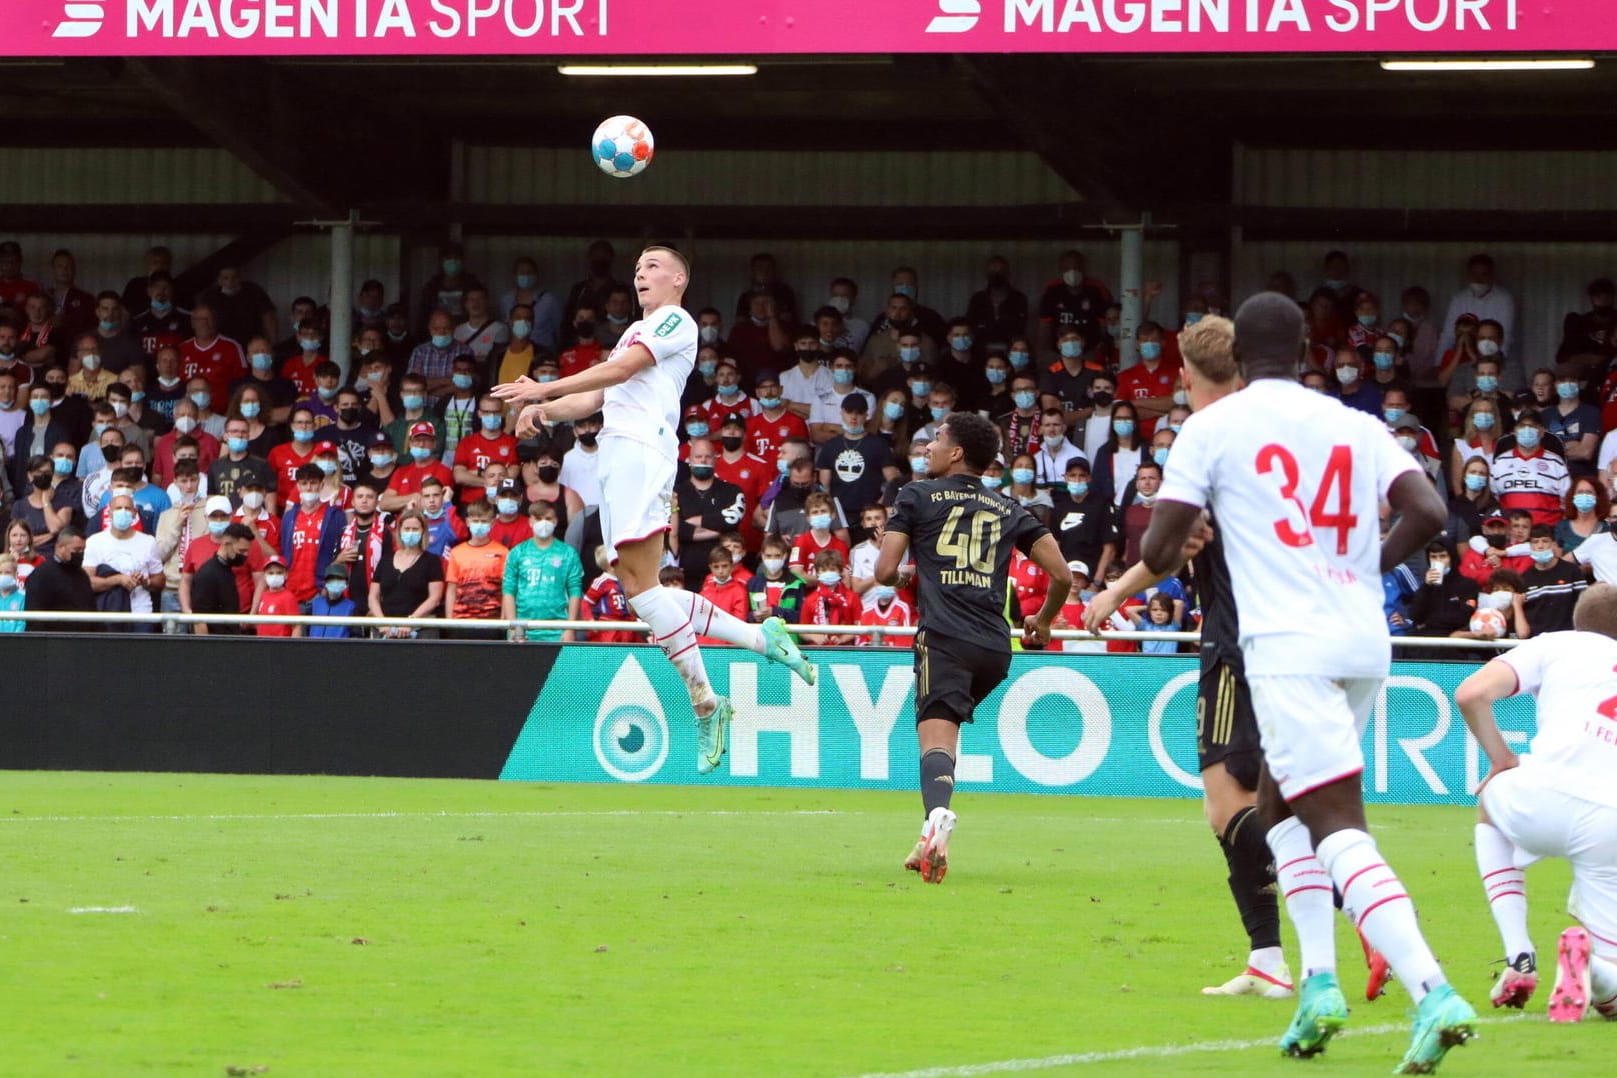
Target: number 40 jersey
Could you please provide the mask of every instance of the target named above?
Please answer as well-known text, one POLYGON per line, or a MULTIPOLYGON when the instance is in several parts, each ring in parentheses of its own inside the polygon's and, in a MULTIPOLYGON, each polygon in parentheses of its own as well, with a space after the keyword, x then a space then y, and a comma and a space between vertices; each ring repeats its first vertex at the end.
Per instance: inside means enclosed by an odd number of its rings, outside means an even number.
POLYGON ((1405 472, 1421 472, 1418 462, 1397 444, 1380 420, 1287 380, 1261 379, 1191 415, 1176 439, 1158 499, 1210 509, 1217 518, 1231 579, 1247 675, 1316 675, 1334 678, 1384 678, 1389 671, 1391 648, 1382 606, 1379 508, 1393 482, 1405 472))
POLYGON ((929 639, 944 639, 997 650, 1009 649, 1009 634, 1005 615, 1008 569, 1014 547, 1026 554, 1048 530, 1020 504, 984 486, 979 476, 960 475, 912 482, 901 488, 885 530, 909 536, 918 585, 919 627, 929 639))

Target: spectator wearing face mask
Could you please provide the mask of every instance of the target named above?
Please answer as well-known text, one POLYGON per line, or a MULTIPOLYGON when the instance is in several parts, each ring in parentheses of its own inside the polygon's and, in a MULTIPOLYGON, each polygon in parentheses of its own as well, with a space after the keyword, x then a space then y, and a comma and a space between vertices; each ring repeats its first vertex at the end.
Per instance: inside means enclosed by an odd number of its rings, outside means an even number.
POLYGON ((603 315, 601 308, 591 304, 585 304, 579 307, 569 322, 571 343, 561 351, 558 357, 562 377, 571 376, 596 365, 604 360, 606 353, 598 337, 598 324, 603 315))
POLYGON ((58 471, 63 462, 71 468, 71 457, 63 455, 59 450, 72 448, 64 444, 53 457, 35 456, 26 461, 27 493, 11 505, 11 519, 26 525, 31 533, 33 546, 41 555, 49 556, 57 536, 64 528, 76 524, 82 529, 84 521, 79 511, 79 481, 58 471))
POLYGON ((1363 363, 1356 349, 1343 347, 1337 350, 1333 361, 1339 399, 1345 405, 1378 417, 1382 414, 1382 388, 1364 378, 1363 363))
POLYGON ((1465 486, 1470 462, 1479 460, 1489 467, 1496 452, 1501 426, 1496 403, 1490 396, 1472 400, 1464 415, 1464 426, 1450 448, 1449 471, 1451 478, 1451 493, 1457 497, 1475 489, 1465 486))
POLYGON ((176 446, 180 438, 190 438, 196 446, 198 468, 205 476, 222 451, 220 441, 200 428, 194 403, 187 399, 183 399, 175 405, 174 429, 156 439, 153 448, 152 474, 154 482, 164 486, 172 481, 176 446))
MULTIPOLYGON (((915 625, 915 616, 912 603, 906 600, 894 586, 874 584, 867 594, 870 601, 860 610, 858 623, 863 626, 888 628, 897 627, 909 627, 915 625)), ((913 636, 884 635, 878 640, 874 634, 859 635, 855 643, 860 646, 884 646, 902 648, 913 648, 913 636)))
POLYGON ((788 568, 806 580, 810 578, 818 555, 826 550, 835 550, 845 565, 849 550, 849 533, 842 515, 841 503, 827 493, 816 491, 805 497, 804 506, 807 529, 792 539, 788 568))
MULTIPOLYGON (((442 559, 426 551, 427 523, 422 511, 411 508, 399 513, 395 520, 392 553, 382 561, 373 575, 367 608, 373 618, 414 618, 435 616, 441 606, 444 590, 442 559)), ((385 626, 374 631, 374 635, 388 639, 433 638, 439 634, 436 629, 416 630, 400 626, 385 626)))
POLYGON ((1400 360, 1398 344, 1394 338, 1379 332, 1365 345, 1358 349, 1362 357, 1366 356, 1370 361, 1368 381, 1385 393, 1396 389, 1408 394, 1409 384, 1407 373, 1400 360))
POLYGON ((1079 458, 1068 462, 1062 487, 1050 491, 1049 527, 1066 559, 1096 566, 1101 574, 1117 556, 1119 537, 1112 504, 1104 494, 1093 488, 1089 466, 1079 458))
POLYGON ((1444 541, 1434 540, 1426 547, 1427 567, 1418 588, 1407 603, 1407 619, 1414 624, 1413 633, 1422 636, 1445 636, 1469 634, 1469 623, 1478 606, 1479 583, 1457 571, 1453 551, 1444 541))
MULTIPOLYGON (((161 592, 165 579, 155 540, 150 531, 137 531, 135 525, 139 519, 134 498, 128 493, 119 493, 109 502, 107 527, 93 535, 86 541, 84 557, 92 588, 97 597, 96 608, 107 611, 127 611, 137 614, 154 613, 153 594, 161 592)), ((136 632, 152 632, 156 627, 148 622, 125 629, 136 632)))
MULTIPOLYGON (((334 564, 325 571, 321 588, 310 602, 309 613, 315 616, 352 617, 357 614, 357 604, 349 595, 349 584, 347 571, 342 565, 334 564)), ((351 625, 317 625, 308 627, 306 635, 312 638, 349 638, 357 634, 351 625)))
POLYGON ((16 558, 8 553, 0 553, 0 633, 20 633, 26 631, 27 622, 17 618, 7 618, 2 615, 26 609, 26 596, 18 576, 18 563, 16 558))
POLYGON ((749 620, 756 623, 771 617, 779 617, 788 623, 796 623, 808 587, 803 578, 788 570, 787 565, 791 546, 779 536, 768 536, 762 545, 759 570, 748 583, 749 607, 749 620))
MULTIPOLYGON (((1388 423, 1395 440, 1420 465, 1427 476, 1435 484, 1441 482, 1442 464, 1435 438, 1422 426, 1418 417, 1406 410, 1396 419, 1388 423)), ((1401 411, 1397 409, 1384 409, 1384 413, 1392 411, 1401 411)), ((1399 390, 1400 395, 1405 391, 1399 390)))
POLYGON ((1155 430, 1157 419, 1167 413, 1176 402, 1175 388, 1182 390, 1180 379, 1182 364, 1164 355, 1163 329, 1155 323, 1145 321, 1139 328, 1139 344, 1140 362, 1118 374, 1116 398, 1132 405, 1141 424, 1141 435, 1148 438, 1155 430))
POLYGON ((1140 464, 1152 458, 1144 451, 1144 441, 1138 427, 1138 417, 1132 402, 1119 400, 1111 410, 1111 432, 1107 440, 1097 452, 1092 465, 1092 481, 1100 494, 1121 506, 1125 491, 1140 464))
MULTIPOLYGON (((1048 526, 1052 523, 1053 501, 1053 488, 1040 485, 1038 475, 1038 463, 1034 454, 1022 453, 1012 458, 1004 493, 1030 512, 1043 524, 1048 526)), ((921 460, 925 459, 923 446, 921 460)), ((1063 467, 1070 466, 1070 459, 1063 467)))
POLYGON ((1008 459, 1016 455, 1037 450, 1042 417, 1039 407, 1037 380, 1030 374, 1016 374, 1011 380, 1010 402, 1013 410, 996 418, 1002 434, 1002 445, 1008 459))
MULTIPOLYGON (((863 609, 859 598, 844 582, 845 556, 840 549, 826 548, 813 555, 811 572, 803 578, 807 588, 798 618, 802 626, 857 625, 863 609)), ((804 642, 817 645, 840 645, 854 643, 855 635, 850 633, 803 632, 799 635, 804 642)))
POLYGON ((1517 420, 1513 440, 1508 444, 1502 443, 1496 452, 1491 471, 1491 486, 1505 510, 1524 509, 1531 513, 1535 522, 1552 527, 1561 517, 1561 502, 1571 484, 1564 458, 1544 444, 1544 429, 1537 412, 1524 412, 1517 420))
POLYGON ((1582 477, 1573 480, 1562 506, 1563 518, 1554 525, 1554 536, 1557 547, 1567 556, 1575 557, 1582 544, 1593 537, 1610 531, 1609 518, 1611 503, 1603 484, 1592 478, 1582 477))
MULTIPOLYGON (((500 588, 500 616, 509 619, 540 620, 578 620, 584 592, 582 562, 573 548, 560 541, 554 507, 541 500, 529 508, 530 538, 513 548, 505 559, 500 588)), ((525 630, 525 639, 570 642, 576 638, 572 631, 525 630)), ((620 620, 632 620, 624 610, 613 610, 620 620)))
MULTIPOLYGON (((265 585, 257 599, 252 613, 263 616, 297 616, 306 612, 306 607, 296 599, 289 586, 289 567, 280 556, 272 556, 267 562, 264 577, 265 585)), ((258 623, 253 626, 254 634, 260 637, 275 637, 279 638, 302 637, 305 628, 284 623, 258 623)))
POLYGON ((191 533, 180 562, 178 597, 180 609, 186 613, 240 613, 252 610, 263 587, 264 572, 272 555, 251 524, 236 519, 228 498, 214 494, 191 518, 191 533), (240 548, 244 556, 240 561, 232 560, 236 551, 232 549, 224 564, 230 569, 236 602, 228 606, 216 595, 199 607, 195 593, 195 575, 226 546, 225 538, 232 534, 252 540, 240 548))
MULTIPOLYGON (((1454 326, 1459 318, 1469 314, 1479 321, 1492 320, 1499 325, 1501 332, 1500 346, 1502 354, 1510 355, 1515 337, 1516 309, 1514 296, 1496 284, 1494 261, 1489 255, 1479 253, 1471 257, 1466 264, 1467 284, 1451 298, 1441 324, 1444 328, 1438 343, 1438 351, 1445 352, 1455 341, 1454 326)), ((1521 385, 1521 370, 1507 370, 1503 380, 1507 387, 1521 385)))
MULTIPOLYGON (((24 609, 30 611, 67 612, 93 612, 98 608, 89 573, 85 569, 85 539, 77 529, 70 526, 59 534, 53 556, 36 566, 28 577, 24 609)), ((100 632, 105 627, 98 623, 71 623, 29 621, 27 632, 100 632)))
POLYGON ((1531 638, 1549 632, 1569 631, 1573 626, 1573 610, 1579 596, 1588 584, 1580 567, 1564 559, 1554 540, 1552 527, 1536 523, 1531 530, 1529 541, 1533 566, 1521 575, 1525 589, 1523 609, 1531 638))
POLYGON ((1516 510, 1511 515, 1515 520, 1509 520, 1501 513, 1482 518, 1480 534, 1471 537, 1461 559, 1460 570, 1462 574, 1484 586, 1491 575, 1502 568, 1517 573, 1525 572, 1532 564, 1527 543, 1532 523, 1532 516, 1524 510, 1516 510))
POLYGON ((1064 478, 1069 463, 1075 459, 1087 461, 1081 449, 1067 439, 1068 428, 1065 413, 1059 408, 1049 408, 1044 411, 1041 422, 1038 448, 1032 455, 1036 485, 1043 489, 1053 489, 1065 482, 1064 478))
POLYGON ((335 558, 346 523, 345 511, 321 500, 321 487, 326 475, 313 463, 299 466, 296 475, 296 505, 286 510, 281 523, 281 555, 288 569, 287 587, 298 604, 306 604, 314 597, 326 570, 335 558))
POLYGON ((1582 377, 1580 368, 1564 363, 1553 372, 1554 404, 1539 411, 1547 433, 1560 439, 1569 470, 1574 475, 1594 475, 1600 442, 1603 431, 1599 408, 1581 401, 1582 377))
POLYGON ((1482 521, 1496 515, 1503 519, 1503 513, 1489 485, 1491 459, 1480 456, 1474 456, 1466 461, 1458 476, 1460 492, 1452 495, 1449 502, 1449 513, 1445 536, 1449 542, 1461 547, 1474 536, 1482 534, 1482 521))

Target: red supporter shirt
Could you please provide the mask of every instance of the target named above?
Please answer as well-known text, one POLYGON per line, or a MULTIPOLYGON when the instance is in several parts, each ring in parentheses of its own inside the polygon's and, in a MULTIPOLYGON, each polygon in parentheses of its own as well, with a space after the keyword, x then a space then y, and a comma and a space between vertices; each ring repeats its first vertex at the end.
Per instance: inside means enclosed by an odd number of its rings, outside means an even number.
POLYGON ((490 534, 491 540, 512 550, 521 543, 533 538, 532 523, 530 517, 519 515, 509 523, 496 518, 492 523, 490 534))
POLYGON ((1024 618, 1036 614, 1042 606, 1048 592, 1049 584, 1048 574, 1034 561, 1017 551, 1013 556, 1010 568, 1010 580, 1015 593, 1020 614, 1024 618))
MULTIPOLYGON (((863 611, 859 619, 859 624, 866 626, 908 627, 914 624, 912 608, 900 598, 894 597, 883 612, 880 603, 863 611)), ((905 636, 884 636, 881 642, 881 646, 900 647, 913 647, 913 637, 905 636)), ((868 635, 857 638, 857 645, 870 646, 876 643, 873 637, 868 635)))
MULTIPOLYGON (((743 621, 747 621, 749 613, 749 600, 745 583, 733 576, 722 585, 712 581, 711 575, 699 593, 715 607, 743 621)), ((726 642, 705 636, 698 636, 698 643, 702 646, 718 646, 726 642)))
POLYGON ((393 474, 388 485, 389 490, 397 494, 409 495, 418 493, 422 482, 429 475, 437 477, 444 485, 447 490, 453 491, 455 487, 452 471, 437 459, 430 459, 426 464, 411 464, 400 467, 393 474))
POLYGON ((603 358, 603 349, 598 341, 579 342, 559 355, 560 375, 564 377, 578 373, 600 363, 603 358))
MULTIPOLYGON (((517 462, 517 443, 513 436, 502 433, 491 439, 480 433, 459 440, 453 460, 456 466, 470 469, 480 473, 489 463, 499 463, 509 466, 517 462)), ((482 500, 487 496, 481 479, 478 483, 460 486, 460 500, 463 505, 482 500)), ((531 531, 526 538, 531 538, 531 531)))
POLYGON ((861 602, 858 596, 843 583, 831 588, 817 584, 805 596, 798 623, 802 625, 833 625, 844 626, 860 624, 861 612, 861 602))
POLYGON ((712 437, 717 439, 719 428, 726 417, 736 413, 744 417, 751 417, 756 411, 756 407, 750 397, 742 393, 727 401, 719 396, 708 399, 697 406, 708 423, 712 437))
POLYGON ((322 503, 312 513, 299 509, 294 518, 291 540, 292 558, 285 590, 293 595, 297 602, 306 602, 312 599, 319 589, 316 577, 316 568, 322 527, 329 507, 322 503))
MULTIPOLYGON (((295 616, 301 614, 299 600, 291 593, 290 586, 278 589, 265 591, 256 612, 262 615, 295 616)), ((281 624, 259 624, 255 626, 256 635, 270 637, 291 637, 293 630, 292 626, 281 624)))
POLYGON ((751 416, 746 422, 746 447, 751 454, 767 461, 774 461, 782 444, 788 438, 808 439, 808 428, 804 419, 788 411, 784 411, 778 419, 771 419, 762 413, 751 416))
POLYGON ((759 505, 763 494, 777 474, 774 462, 744 452, 740 459, 732 463, 726 460, 723 454, 719 454, 715 462, 715 476, 738 487, 743 492, 748 510, 738 527, 748 550, 757 550, 762 539, 762 532, 753 524, 752 513, 759 505))
POLYGON ((283 509, 296 504, 298 500, 298 492, 295 473, 302 465, 314 463, 313 443, 305 443, 305 452, 299 453, 299 444, 293 440, 274 447, 268 454, 267 461, 276 478, 276 494, 283 509))
POLYGON ((301 350, 298 355, 292 357, 285 362, 280 372, 281 376, 293 383, 296 388, 298 397, 313 397, 317 394, 318 386, 314 370, 327 357, 314 353, 307 360, 301 350))
MULTIPOLYGON (((1159 361, 1156 371, 1147 371, 1145 363, 1139 363, 1118 375, 1116 399, 1132 401, 1171 396, 1180 368, 1165 361, 1159 361)), ((1148 439, 1153 435, 1158 419, 1142 417, 1139 422, 1139 433, 1142 440, 1148 439)))
MULTIPOLYGON (((275 551, 279 551, 280 545, 280 520, 262 509, 257 519, 249 523, 245 518, 243 509, 239 507, 234 511, 234 518, 236 522, 247 523, 254 529, 265 543, 275 551)), ((258 549, 256 543, 254 549, 258 549)))
POLYGON ((793 543, 788 559, 788 568, 801 568, 812 578, 814 574, 813 566, 815 557, 822 550, 838 550, 842 556, 844 565, 848 563, 850 552, 847 544, 832 534, 828 534, 828 541, 822 544, 810 530, 799 536, 793 543))
MULTIPOLYGON (((627 622, 637 620, 629 608, 624 590, 616 577, 608 573, 602 573, 585 592, 583 610, 590 620, 609 622, 618 621, 627 622)), ((621 629, 607 629, 588 633, 588 641, 599 643, 633 643, 639 641, 639 635, 629 630, 621 629)))
MULTIPOLYGON (((254 543, 249 548, 246 564, 231 568, 237 587, 240 611, 247 613, 250 609, 254 588, 253 573, 262 571, 269 557, 260 544, 254 543)), ((194 574, 206 561, 217 553, 218 544, 207 531, 193 536, 182 563, 182 574, 194 574)))
POLYGON ((28 279, 20 277, 0 277, 0 305, 12 308, 20 312, 27 298, 42 291, 38 284, 28 279))
POLYGON ((230 387, 249 373, 241 346, 233 340, 220 336, 205 346, 199 345, 194 337, 181 343, 181 377, 187 380, 197 377, 205 378, 209 383, 213 401, 220 407, 230 399, 230 387))

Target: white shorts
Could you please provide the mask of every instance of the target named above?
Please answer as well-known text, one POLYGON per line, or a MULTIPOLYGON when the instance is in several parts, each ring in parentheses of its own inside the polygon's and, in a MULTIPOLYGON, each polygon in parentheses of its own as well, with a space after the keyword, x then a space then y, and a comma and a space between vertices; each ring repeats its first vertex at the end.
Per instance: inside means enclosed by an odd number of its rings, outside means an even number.
POLYGON ((1562 857, 1571 863, 1574 877, 1567 910, 1589 930, 1595 952, 1617 960, 1617 808, 1576 798, 1558 789, 1553 769, 1535 767, 1524 759, 1523 766, 1501 773, 1485 786, 1480 801, 1490 820, 1518 849, 1518 868, 1544 857, 1562 857))
POLYGON ((1248 675, 1247 679, 1268 769, 1287 802, 1321 787, 1364 771, 1361 737, 1384 682, 1381 678, 1331 678, 1318 675, 1248 675))
POLYGON ((603 434, 599 439, 598 466, 601 490, 600 513, 603 537, 613 563, 617 562, 619 545, 658 535, 668 530, 671 524, 673 489, 677 463, 666 455, 636 440, 618 435, 603 434))

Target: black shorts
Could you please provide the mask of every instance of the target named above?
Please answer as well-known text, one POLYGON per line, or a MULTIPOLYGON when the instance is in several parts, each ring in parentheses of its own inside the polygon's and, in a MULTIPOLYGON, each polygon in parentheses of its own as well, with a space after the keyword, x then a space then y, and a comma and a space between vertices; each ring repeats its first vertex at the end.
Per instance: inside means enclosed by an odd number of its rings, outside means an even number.
POLYGON ((1256 789, 1262 761, 1261 743, 1248 685, 1239 666, 1221 658, 1202 663, 1197 703, 1197 743, 1199 767, 1203 770, 1222 762, 1230 775, 1249 791, 1256 789))
POLYGON ((955 646, 941 646, 922 631, 915 639, 915 686, 916 720, 943 718, 959 724, 973 722, 974 707, 988 696, 1007 676, 1011 660, 1009 648, 970 648, 955 646))

